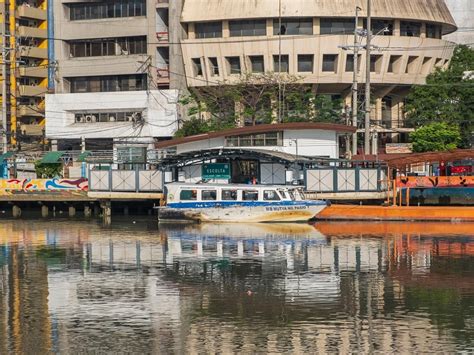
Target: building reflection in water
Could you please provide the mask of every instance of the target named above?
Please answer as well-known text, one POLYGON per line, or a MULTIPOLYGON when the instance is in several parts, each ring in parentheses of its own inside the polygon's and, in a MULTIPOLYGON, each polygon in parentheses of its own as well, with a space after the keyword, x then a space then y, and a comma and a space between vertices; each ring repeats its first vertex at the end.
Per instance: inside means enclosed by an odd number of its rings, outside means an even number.
POLYGON ((186 348, 209 352, 254 351, 310 351, 316 348, 321 352, 394 352, 459 351, 473 346, 474 294, 474 236, 470 225, 462 224, 320 224, 316 227, 303 225, 208 225, 167 228, 152 231, 123 226, 109 230, 73 222, 63 222, 54 225, 42 222, 4 222, 0 228, 0 353, 38 351, 73 352, 137 352, 182 351, 186 348))

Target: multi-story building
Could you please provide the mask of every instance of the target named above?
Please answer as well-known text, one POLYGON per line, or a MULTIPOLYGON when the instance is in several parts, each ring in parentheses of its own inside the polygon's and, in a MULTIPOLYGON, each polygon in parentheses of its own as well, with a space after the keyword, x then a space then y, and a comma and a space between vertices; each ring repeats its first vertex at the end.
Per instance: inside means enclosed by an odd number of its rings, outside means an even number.
MULTIPOLYGON (((55 94, 47 96, 47 122, 46 135, 58 149, 79 149, 82 139, 93 149, 110 149, 114 144, 150 144, 158 139, 172 136, 178 124, 177 101, 182 79, 175 80, 170 71, 170 53, 180 50, 179 46, 170 46, 170 38, 179 43, 180 32, 170 33, 170 22, 175 23, 177 19, 170 19, 170 14, 180 15, 180 1, 169 3, 164 0, 143 0, 93 1, 60 0, 54 2, 54 59, 55 67, 54 84, 55 94)), ((175 28, 179 28, 179 18, 175 28)))
MULTIPOLYGON (((2 100, 6 97, 4 111, 2 115, 2 126, 6 126, 2 131, 3 144, 19 148, 29 146, 27 143, 39 143, 43 141, 45 118, 45 95, 48 90, 48 14, 47 10, 48 0, 1 0, 0 4, 2 33, 3 37, 2 42, 5 58, 4 62, 6 75, 4 79, 6 88, 2 100)), ((40 144, 36 144, 30 148, 38 148, 40 144)))
POLYGON ((474 1, 470 0, 446 0, 446 3, 452 14, 458 26, 458 31, 449 35, 445 36, 445 39, 461 44, 466 44, 474 47, 474 1))
MULTIPOLYGON (((186 38, 181 41, 187 85, 195 90, 212 85, 237 83, 243 73, 282 72, 299 77, 300 83, 311 87, 315 93, 335 95, 343 99, 347 107, 351 106, 354 64, 353 50, 356 6, 360 7, 358 27, 362 31, 366 26, 366 0, 263 0, 257 1, 235 0, 186 0, 180 20, 187 30, 186 38)), ((443 0, 372 0, 372 21, 373 45, 370 62, 373 104, 371 108, 373 142, 403 139, 408 130, 404 126, 404 100, 411 86, 425 83, 426 76, 438 67, 446 67, 452 55, 454 47, 451 43, 443 40, 442 36, 456 31, 456 24, 443 0)), ((363 83, 366 76, 366 52, 362 46, 359 55, 359 82, 363 83)), ((365 38, 361 37, 361 44, 365 45, 365 38)))

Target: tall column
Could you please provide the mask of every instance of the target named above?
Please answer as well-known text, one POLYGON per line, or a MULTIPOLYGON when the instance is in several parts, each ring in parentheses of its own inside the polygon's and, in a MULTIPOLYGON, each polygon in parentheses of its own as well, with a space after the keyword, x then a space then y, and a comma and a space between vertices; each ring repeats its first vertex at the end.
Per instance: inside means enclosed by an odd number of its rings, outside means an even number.
POLYGON ((103 214, 103 222, 105 226, 110 226, 112 222, 112 213, 111 202, 109 199, 108 201, 104 201, 102 204, 103 214))
POLYGON ((42 205, 41 208, 41 214, 43 218, 47 218, 49 214, 49 209, 47 205, 42 205))
POLYGON ((12 210, 13 219, 14 218, 20 218, 22 214, 21 208, 19 206, 15 205, 13 205, 12 210))

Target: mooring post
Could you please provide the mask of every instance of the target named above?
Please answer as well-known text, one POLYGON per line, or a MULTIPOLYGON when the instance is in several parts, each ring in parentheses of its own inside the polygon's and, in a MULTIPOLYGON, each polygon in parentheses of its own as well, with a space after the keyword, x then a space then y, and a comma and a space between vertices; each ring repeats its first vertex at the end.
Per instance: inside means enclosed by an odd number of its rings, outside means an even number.
POLYGON ((47 218, 49 214, 49 209, 47 205, 42 205, 41 208, 41 214, 43 218, 47 218))

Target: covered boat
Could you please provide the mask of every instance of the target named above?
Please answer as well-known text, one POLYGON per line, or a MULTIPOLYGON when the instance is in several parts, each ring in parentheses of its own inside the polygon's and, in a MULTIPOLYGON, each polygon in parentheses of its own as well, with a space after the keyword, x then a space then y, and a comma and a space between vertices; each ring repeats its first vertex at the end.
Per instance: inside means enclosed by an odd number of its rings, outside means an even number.
POLYGON ((255 185, 205 184, 193 184, 174 183, 165 185, 165 206, 158 207, 158 218, 160 222, 173 221, 218 222, 290 222, 307 221, 313 218, 327 206, 329 202, 317 200, 305 200, 303 196, 298 189, 281 186, 255 185))

